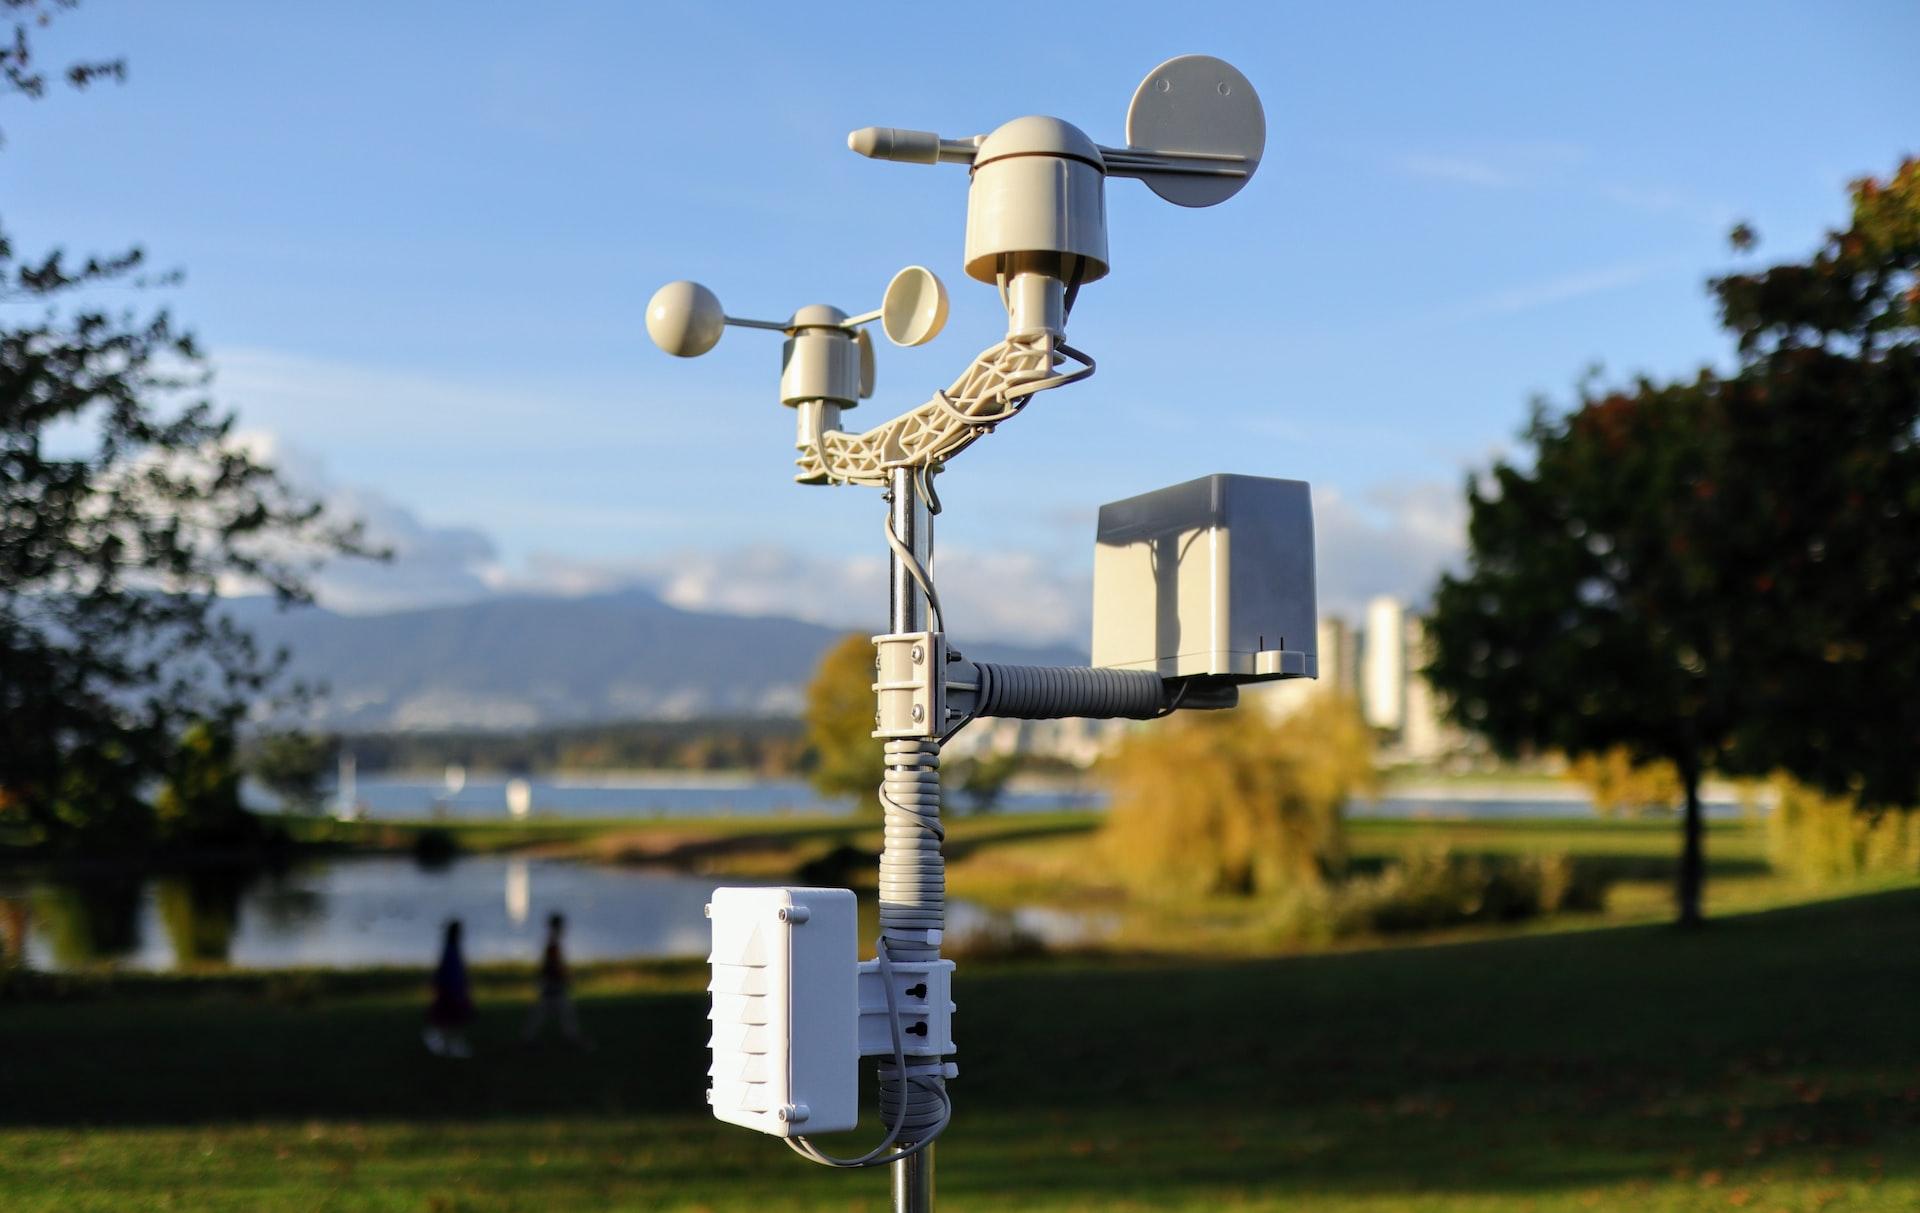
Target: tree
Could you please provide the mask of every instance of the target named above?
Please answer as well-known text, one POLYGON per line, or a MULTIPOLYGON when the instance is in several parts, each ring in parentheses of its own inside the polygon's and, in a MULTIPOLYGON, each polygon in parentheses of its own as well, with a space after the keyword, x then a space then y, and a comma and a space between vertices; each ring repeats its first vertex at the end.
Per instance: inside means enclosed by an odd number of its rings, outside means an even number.
MULTIPOLYGON (((141 278, 144 257, 139 248, 72 261, 59 250, 24 257, 0 234, 0 448, 0 802, 13 823, 48 843, 137 845, 152 824, 144 789, 167 775, 182 736, 195 721, 236 721, 244 703, 267 687, 279 664, 217 608, 219 587, 237 582, 265 589, 284 603, 306 601, 305 564, 323 552, 360 550, 357 530, 336 525, 232 441, 233 420, 204 398, 210 375, 199 347, 166 313, 109 308, 103 288, 153 287, 173 280, 141 278)), ((14 38, 0 45, 0 95, 38 99, 49 81, 30 53, 29 32, 72 1, 9 0, 14 38)), ((74 64, 61 75, 74 88, 125 77, 122 62, 74 64)))
POLYGON ((822 795, 856 797, 861 811, 879 812, 878 788, 884 774, 883 744, 872 736, 875 712, 875 649, 868 637, 849 633, 824 654, 808 689, 805 715, 813 761, 808 777, 822 795))
POLYGON ((1760 775, 1778 768, 1869 813, 1920 803, 1920 609, 1920 159, 1907 159, 1887 181, 1854 182, 1852 223, 1829 235, 1810 259, 1716 281, 1724 324, 1738 337, 1743 366, 1735 401, 1741 421, 1729 461, 1779 468, 1780 479, 1742 478, 1725 514, 1742 524, 1758 568, 1747 605, 1756 629, 1769 626, 1782 645, 1758 666, 1748 692, 1762 709, 1743 718, 1735 760, 1741 772, 1760 775))
POLYGON ((159 834, 165 841, 218 843, 243 841, 254 819, 243 807, 240 792, 241 773, 237 758, 237 746, 231 724, 225 721, 200 721, 187 728, 168 763, 164 780, 154 799, 154 815, 159 834))
MULTIPOLYGON (((1714 281, 1725 323, 1739 338, 1738 373, 1583 392, 1576 408, 1558 418, 1536 408, 1525 461, 1500 462, 1469 486, 1469 569, 1442 579, 1436 594, 1428 677, 1452 700, 1452 714, 1507 754, 1553 748, 1578 757, 1624 747, 1635 763, 1670 762, 1679 776, 1685 808, 1676 898, 1681 923, 1700 923, 1705 853, 1699 786, 1708 771, 1756 775, 1778 767, 1825 788, 1853 793, 1869 806, 1911 799, 1920 783, 1920 710, 1906 691, 1920 675, 1920 376, 1915 355, 1920 323, 1920 166, 1905 163, 1890 184, 1857 183, 1852 227, 1832 234, 1810 261, 1714 281)), ((1750 230, 1735 230, 1736 247, 1751 247, 1750 230)))
POLYGON ((1103 835, 1107 851, 1120 870, 1138 885, 1167 893, 1248 895, 1321 884, 1346 862, 1342 810, 1350 794, 1372 784, 1372 735, 1352 701, 1321 693, 1279 722, 1256 708, 1190 713, 1136 730, 1106 763, 1103 772, 1114 789, 1114 803, 1103 835))
POLYGON ((283 807, 304 812, 315 812, 322 806, 325 784, 337 765, 340 746, 338 737, 291 730, 266 733, 253 740, 246 763, 247 771, 280 801, 283 807))
POLYGON ((1581 754, 1571 761, 1569 775, 1588 788, 1594 808, 1603 816, 1634 815, 1652 811, 1663 812, 1670 811, 1683 795, 1679 775, 1670 762, 1638 763, 1625 746, 1616 746, 1603 752, 1581 754))
POLYGON ((948 779, 951 786, 967 800, 971 813, 982 814, 992 812, 998 805, 1012 779, 1017 775, 1024 764, 1024 757, 1018 750, 994 753, 981 753, 947 764, 948 779))

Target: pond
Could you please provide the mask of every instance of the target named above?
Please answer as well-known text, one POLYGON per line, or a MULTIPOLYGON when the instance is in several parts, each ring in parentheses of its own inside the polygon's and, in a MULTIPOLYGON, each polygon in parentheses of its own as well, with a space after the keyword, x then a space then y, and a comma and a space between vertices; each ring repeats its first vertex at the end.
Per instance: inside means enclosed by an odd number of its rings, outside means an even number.
MULTIPOLYGON (((456 791, 440 778, 398 775, 363 776, 356 780, 350 796, 356 812, 373 819, 419 819, 433 817, 464 820, 507 817, 510 783, 524 784, 530 816, 584 818, 750 816, 792 814, 849 814, 855 809, 852 798, 823 797, 802 779, 762 779, 749 775, 703 775, 675 772, 637 773, 598 776, 535 775, 516 781, 498 775, 460 779, 456 791)), ((1095 790, 1065 783, 1016 786, 1004 792, 997 807, 1000 811, 1025 812, 1097 807, 1104 804, 1104 795, 1095 790)))
MULTIPOLYGON (((46 972, 104 966, 154 971, 225 966, 264 968, 431 965, 444 921, 461 918, 471 962, 535 962, 548 913, 567 914, 569 955, 576 961, 705 956, 709 942, 704 907, 716 885, 753 882, 549 859, 479 855, 434 868, 404 857, 352 858, 300 864, 283 872, 202 871, 185 874, 64 879, 0 873, 0 952, 46 972)), ((950 933, 963 945, 969 936, 1035 940, 1051 947, 1085 943, 1113 928, 1105 916, 1040 907, 994 912, 965 902, 949 904, 950 933)), ((872 934, 872 906, 863 907, 867 934, 872 934)))
MULTIPOLYGON (((853 811, 852 800, 820 796, 804 780, 764 779, 748 775, 634 772, 601 776, 531 776, 523 780, 530 816, 548 818, 600 818, 807 814, 844 815, 853 811)), ((1564 787, 1529 786, 1509 791, 1472 786, 1415 788, 1369 800, 1356 800, 1349 810, 1350 817, 1492 819, 1597 816, 1591 802, 1580 789, 1570 783, 1564 787)), ((510 779, 497 776, 462 778, 455 792, 440 778, 380 774, 359 778, 351 795, 357 811, 374 820, 414 820, 436 817, 458 820, 506 819, 510 779)), ((1002 794, 995 811, 1010 813, 1106 808, 1109 797, 1096 783, 1025 781, 1015 783, 1002 794)), ((1727 795, 1709 796, 1705 812, 1717 818, 1738 816, 1743 808, 1727 795)), ((963 798, 948 792, 946 812, 962 815, 969 809, 963 798)))

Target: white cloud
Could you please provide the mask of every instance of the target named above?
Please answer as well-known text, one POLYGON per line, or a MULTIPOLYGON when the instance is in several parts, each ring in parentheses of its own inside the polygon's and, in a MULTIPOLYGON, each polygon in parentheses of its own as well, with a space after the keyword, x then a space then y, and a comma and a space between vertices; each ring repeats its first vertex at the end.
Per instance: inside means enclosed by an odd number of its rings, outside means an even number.
MULTIPOLYGON (((789 616, 832 626, 879 630, 887 594, 884 557, 812 555, 767 546, 721 550, 684 550, 644 561, 604 562, 545 556, 501 588, 579 595, 641 585, 682 609, 732 614, 789 616)), ((1441 571, 1457 564, 1465 546, 1465 502, 1460 486, 1430 482, 1369 492, 1356 501, 1332 489, 1314 489, 1318 597, 1322 613, 1357 618, 1368 598, 1388 593, 1414 604, 1425 601, 1441 571)), ((1084 648, 1090 635, 1091 573, 1087 567, 1024 551, 988 552, 949 546, 937 553, 936 576, 950 630, 963 646, 968 639, 1068 644, 1084 648)))
POLYGON ((1510 315, 1635 285, 1678 267, 1681 263, 1670 260, 1632 262, 1515 285, 1469 299, 1444 311, 1441 318, 1454 321, 1510 315))
MULTIPOLYGON (((368 546, 391 550, 390 562, 351 558, 326 559, 312 573, 310 581, 320 605, 354 614, 469 601, 486 596, 499 578, 495 546, 489 537, 475 528, 430 525, 405 505, 373 489, 339 482, 329 475, 321 461, 268 431, 253 430, 238 433, 234 440, 277 471, 296 495, 322 503, 331 517, 343 522, 356 519, 363 523, 368 546)), ((230 591, 243 591, 248 587, 232 585, 230 591)))
MULTIPOLYGON (((781 616, 859 630, 880 630, 887 596, 884 556, 805 553, 772 546, 680 550, 636 560, 598 560, 545 553, 516 568, 501 563, 491 538, 478 528, 431 525, 403 504, 373 489, 336 482, 319 461, 267 432, 253 431, 240 438, 258 456, 275 465, 296 491, 320 500, 339 516, 363 519, 371 542, 392 548, 395 559, 385 564, 346 559, 327 561, 312 577, 320 603, 346 612, 377 612, 477 600, 498 593, 584 595, 640 586, 681 609, 727 614, 781 616)), ((1417 603, 1426 598, 1439 572, 1457 562, 1464 548, 1465 505, 1458 486, 1425 483, 1367 493, 1357 501, 1327 487, 1314 489, 1318 593, 1322 613, 1356 617, 1369 597, 1385 593, 1417 603)), ((1021 550, 990 551, 947 545, 937 555, 935 571, 949 629, 963 646, 970 639, 1084 646, 1090 636, 1091 574, 1086 565, 1021 550)))
POLYGON ((1471 151, 1417 151, 1390 157, 1390 168, 1404 176, 1487 190, 1516 190, 1533 189, 1578 190, 1584 198, 1598 198, 1626 208, 1652 214, 1670 214, 1724 228, 1737 216, 1733 208, 1700 197, 1688 189, 1618 180, 1597 179, 1575 170, 1592 158, 1585 147, 1553 141, 1522 141, 1471 145, 1471 151))
POLYGON ((1425 602, 1441 572, 1457 565, 1465 550, 1466 506, 1461 487, 1426 482, 1401 488, 1375 490, 1356 503, 1333 489, 1314 490, 1318 598, 1321 613, 1358 620, 1369 597, 1386 593, 1416 605, 1425 602))
POLYGON ((1557 172, 1588 158, 1587 150, 1576 145, 1546 140, 1509 142, 1482 145, 1472 152, 1413 152, 1394 157, 1392 166, 1404 175, 1485 189, 1515 189, 1539 184, 1557 172))
POLYGON ((1512 188, 1522 183, 1516 174, 1476 158, 1430 154, 1409 154, 1398 159, 1397 166, 1409 175, 1486 188, 1512 188))
MULTIPOLYGON (((821 556, 763 545, 719 550, 685 550, 642 561, 602 562, 543 556, 530 561, 527 572, 502 588, 573 594, 599 592, 636 585, 648 588, 670 604, 688 610, 733 614, 786 616, 828 625, 878 631, 884 623, 888 570, 884 556, 821 556)), ((983 552, 951 546, 938 551, 934 573, 948 627, 962 642, 969 637, 1030 643, 1062 643, 1084 646, 1089 636, 1091 574, 1029 552, 983 552)))

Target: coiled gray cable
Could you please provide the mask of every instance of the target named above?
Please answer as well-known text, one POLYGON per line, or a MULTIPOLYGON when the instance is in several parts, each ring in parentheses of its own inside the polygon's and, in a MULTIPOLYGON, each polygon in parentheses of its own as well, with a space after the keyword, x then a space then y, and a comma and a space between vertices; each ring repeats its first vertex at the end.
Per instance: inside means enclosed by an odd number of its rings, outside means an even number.
POLYGON ((1166 682, 1156 672, 1102 668, 1030 666, 977 662, 978 690, 973 715, 1022 719, 1051 719, 1072 717, 1150 719, 1162 714, 1167 704, 1166 682))
MULTIPOLYGON (((928 934, 942 929, 944 922, 944 860, 940 849, 945 833, 940 820, 939 745, 931 739, 894 739, 885 743, 885 772, 880 791, 885 841, 880 860, 879 909, 881 935, 892 959, 912 961, 938 958, 939 936, 928 934)), ((948 1114, 943 1079, 936 1076, 910 1081, 891 1065, 880 1067, 880 1108, 888 1123, 901 1123, 900 1140, 915 1141, 918 1134, 938 1126, 948 1114)))

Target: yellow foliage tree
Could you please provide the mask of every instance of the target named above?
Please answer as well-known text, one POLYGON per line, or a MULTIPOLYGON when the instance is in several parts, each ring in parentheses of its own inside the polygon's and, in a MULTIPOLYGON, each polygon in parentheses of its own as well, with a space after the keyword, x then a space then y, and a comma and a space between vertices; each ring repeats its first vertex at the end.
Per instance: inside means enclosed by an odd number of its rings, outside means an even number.
POLYGON ((1784 776, 1775 779, 1775 805, 1768 817, 1768 848, 1771 865, 1812 884, 1872 875, 1920 875, 1920 809, 1889 809, 1870 814, 1862 811, 1852 798, 1829 796, 1784 776))
POLYGON ((825 796, 855 796, 862 811, 879 812, 878 786, 885 771, 882 744, 872 736, 876 701, 873 691, 875 652, 869 637, 850 633, 824 654, 808 689, 805 716, 813 759, 809 777, 815 789, 825 796))
POLYGON ((1281 722, 1254 708, 1184 714, 1134 732, 1104 767, 1115 801, 1102 840, 1117 869, 1137 887, 1173 895, 1248 894, 1319 885, 1343 867, 1346 856, 1342 812, 1349 795, 1373 785, 1372 736, 1351 699, 1319 694, 1281 722))
POLYGON ((1584 754, 1574 759, 1569 766, 1569 777, 1587 787, 1596 811, 1603 816, 1636 816, 1650 811, 1665 812, 1674 809, 1684 799, 1685 787, 1675 766, 1665 760, 1646 763, 1636 762, 1629 748, 1619 744, 1600 753, 1584 754))

